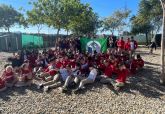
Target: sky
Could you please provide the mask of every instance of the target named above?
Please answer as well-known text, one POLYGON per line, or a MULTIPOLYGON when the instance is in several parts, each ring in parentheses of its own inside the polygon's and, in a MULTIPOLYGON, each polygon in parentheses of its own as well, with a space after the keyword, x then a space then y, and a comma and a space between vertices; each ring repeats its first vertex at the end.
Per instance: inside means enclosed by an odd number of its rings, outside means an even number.
MULTIPOLYGON (((102 17, 109 17, 112 13, 120 8, 124 11, 125 9, 125 5, 127 5, 127 10, 132 10, 132 12, 130 16, 134 14, 135 15, 137 14, 138 8, 138 4, 139 4, 141 0, 81 0, 82 3, 90 3, 90 5, 93 9, 93 11, 99 14, 101 20, 102 17)), ((29 5, 28 2, 31 0, 0 0, 0 4, 12 5, 17 11, 21 6, 26 10, 31 10, 33 9, 33 5, 29 5)), ((38 30, 36 26, 28 26, 30 27, 25 29, 22 27, 20 28, 16 26, 10 29, 11 32, 21 31, 19 32, 34 33, 38 33, 38 30)), ((57 34, 57 30, 51 28, 45 27, 41 30, 41 33, 50 34, 57 34)), ((101 35, 104 34, 111 34, 111 32, 110 31, 102 32, 101 34, 100 30, 97 34, 101 35)), ((65 30, 61 30, 60 33, 61 34, 67 34, 67 32, 65 30)), ((24 11, 18 11, 24 14, 26 18, 26 15, 24 11)), ((5 31, 5 29, 0 29, 0 32, 5 31)), ((117 35, 118 33, 116 30, 114 34, 117 35)), ((32 1, 36 1, 38 0, 34 0, 32 1)), ((129 31, 129 27, 127 30, 129 31)), ((68 33, 70 34, 72 33, 70 32, 68 33)), ((129 22, 129 20, 126 21, 129 22)))

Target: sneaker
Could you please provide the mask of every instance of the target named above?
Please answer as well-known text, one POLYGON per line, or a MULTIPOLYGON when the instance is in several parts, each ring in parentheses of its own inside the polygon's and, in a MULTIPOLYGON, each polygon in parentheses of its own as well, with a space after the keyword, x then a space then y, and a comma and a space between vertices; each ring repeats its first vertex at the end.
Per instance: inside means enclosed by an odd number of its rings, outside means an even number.
POLYGON ((117 91, 119 91, 120 87, 117 86, 116 85, 114 89, 117 91))
POLYGON ((37 84, 37 89, 40 89, 42 85, 43 84, 39 84, 38 86, 37 84))
POLYGON ((57 88, 63 93, 65 91, 67 91, 67 87, 63 87, 65 86, 57 88))
POLYGON ((44 92, 48 91, 49 87, 47 86, 44 87, 44 92))
POLYGON ((76 88, 78 89, 73 90, 74 94, 80 93, 79 92, 83 89, 79 88, 76 88))

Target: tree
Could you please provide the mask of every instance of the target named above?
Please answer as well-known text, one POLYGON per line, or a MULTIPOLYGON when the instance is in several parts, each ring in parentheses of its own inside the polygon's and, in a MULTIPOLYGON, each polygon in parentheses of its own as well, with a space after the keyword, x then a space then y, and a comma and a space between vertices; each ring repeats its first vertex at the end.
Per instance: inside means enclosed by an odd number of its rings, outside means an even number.
POLYGON ((148 22, 144 23, 143 20, 139 19, 139 17, 137 17, 134 15, 133 15, 130 20, 131 22, 131 34, 136 35, 141 33, 146 35, 146 45, 148 45, 148 35, 151 31, 152 29, 152 25, 148 22), (140 24, 140 22, 142 23, 144 24, 140 24))
POLYGON ((113 36, 114 31, 117 30, 119 34, 121 32, 121 28, 125 25, 127 24, 123 21, 126 20, 129 16, 129 14, 133 11, 130 10, 122 12, 124 11, 121 11, 121 9, 117 9, 119 10, 113 12, 111 16, 107 18, 103 18, 104 25, 102 31, 111 31, 111 32, 113 36))
POLYGON ((161 84, 165 84, 165 71, 164 64, 165 63, 164 59, 165 61, 164 57, 165 45, 164 47, 165 43, 165 1, 164 0, 160 0, 163 10, 163 16, 162 29, 162 33, 161 46, 161 71, 162 77, 160 81, 161 84))
MULTIPOLYGON (((35 7, 30 11, 27 10, 26 13, 27 16, 26 21, 27 23, 33 26, 37 26, 38 30, 38 35, 39 43, 39 47, 41 47, 40 44, 40 39, 39 35, 40 37, 40 32, 41 30, 44 26, 45 22, 45 18, 44 14, 41 9, 36 9, 35 7)), ((19 10, 22 10, 22 8, 24 12, 26 10, 21 7, 19 10)), ((33 5, 35 6, 35 1, 33 5)), ((28 3, 31 4, 31 2, 28 3)))
POLYGON ((75 14, 79 15, 79 12, 78 12, 81 7, 81 5, 80 0, 38 0, 38 2, 33 2, 34 8, 34 9, 38 9, 44 14, 45 22, 46 23, 48 27, 54 27, 52 28, 57 29, 57 36, 55 44, 55 50, 57 49, 57 45, 56 44, 58 40, 59 32, 61 28, 65 28, 68 27, 73 18, 77 15, 75 14))
POLYGON ((102 26, 102 22, 103 21, 99 20, 99 15, 96 13, 94 13, 92 7, 89 7, 89 4, 82 4, 82 9, 80 13, 82 14, 80 15, 75 17, 71 24, 71 28, 72 32, 78 35, 79 34, 83 35, 86 34, 86 35, 89 34, 93 34, 93 37, 97 32, 99 27, 100 28, 102 26))
POLYGON ((152 36, 153 40, 154 40, 157 33, 160 29, 162 22, 163 11, 161 5, 160 1, 156 0, 142 0, 139 5, 138 14, 138 18, 143 21, 138 22, 140 23, 138 24, 143 25, 147 23, 149 23, 153 26, 151 26, 152 30, 152 36), (155 34, 153 37, 153 33, 155 30, 155 34))
MULTIPOLYGON (((13 27, 17 25, 20 27, 23 25, 25 29, 27 27, 27 23, 25 22, 23 14, 22 14, 17 11, 10 5, 8 6, 4 4, 1 4, 0 7, 0 18, 1 16, 0 21, 0 28, 5 28, 5 30, 7 30, 10 37, 11 47, 12 47, 12 41, 10 32, 10 28, 13 27)), ((13 53, 13 55, 15 55, 13 47, 12 49, 13 53)))

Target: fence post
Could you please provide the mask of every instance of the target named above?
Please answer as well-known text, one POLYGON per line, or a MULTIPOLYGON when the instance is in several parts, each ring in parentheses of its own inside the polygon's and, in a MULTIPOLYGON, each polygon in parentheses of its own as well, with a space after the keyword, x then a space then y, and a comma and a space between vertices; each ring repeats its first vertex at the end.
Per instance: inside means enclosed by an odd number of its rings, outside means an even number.
POLYGON ((6 43, 6 49, 8 52, 8 48, 7 37, 5 37, 6 43))

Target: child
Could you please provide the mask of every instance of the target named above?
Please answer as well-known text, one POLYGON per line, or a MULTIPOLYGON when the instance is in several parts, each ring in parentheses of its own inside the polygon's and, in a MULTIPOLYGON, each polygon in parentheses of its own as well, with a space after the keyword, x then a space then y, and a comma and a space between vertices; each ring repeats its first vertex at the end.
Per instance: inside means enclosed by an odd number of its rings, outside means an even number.
POLYGON ((68 76, 65 82, 64 86, 60 87, 59 88, 60 91, 62 92, 67 91, 68 86, 69 88, 69 83, 72 87, 75 86, 74 80, 72 79, 76 78, 74 77, 78 75, 79 77, 81 75, 80 66, 80 64, 78 63, 76 63, 76 68, 70 69, 72 70, 72 74, 71 72, 70 76, 68 76))
POLYGON ((24 60, 24 63, 26 63, 28 67, 28 69, 34 76, 34 74, 33 70, 29 64, 29 60, 24 60))
POLYGON ((143 67, 144 65, 144 62, 140 55, 138 53, 137 58, 136 62, 137 60, 137 66, 140 71, 143 67))
POLYGON ((56 58, 51 58, 53 59, 49 59, 49 63, 50 63, 49 67, 42 73, 39 75, 37 76, 40 78, 41 78, 46 81, 49 81, 53 79, 53 76, 57 75, 56 74, 56 72, 51 70, 54 69, 55 59, 56 58))
POLYGON ((42 58, 42 56, 38 56, 38 58, 35 62, 35 66, 34 70, 35 74, 36 72, 39 73, 41 71, 43 63, 42 58))
POLYGON ((65 81, 67 77, 71 74, 71 67, 72 66, 68 65, 67 64, 66 69, 54 69, 51 71, 55 70, 54 71, 58 72, 59 70, 60 74, 56 74, 53 79, 54 80, 41 84, 37 85, 37 88, 40 89, 42 87, 44 87, 44 90, 45 92, 50 89, 61 86, 63 80, 64 81, 65 81))
POLYGON ((119 69, 117 73, 117 80, 111 79, 109 79, 111 84, 113 85, 115 90, 117 91, 121 88, 119 87, 123 87, 124 86, 126 82, 124 81, 126 81, 126 77, 129 76, 130 76, 130 74, 126 68, 124 64, 125 63, 120 63, 119 65, 119 69))
POLYGON ((63 64, 63 66, 65 69, 67 64, 68 65, 70 61, 69 60, 67 55, 65 55, 65 59, 62 64, 63 64))
POLYGON ((126 64, 127 67, 129 72, 133 74, 136 74, 137 64, 137 62, 132 56, 129 61, 130 62, 126 64))
POLYGON ((17 82, 16 87, 25 86, 31 86, 32 82, 33 83, 32 79, 33 81, 32 77, 32 74, 29 70, 28 66, 25 62, 21 67, 21 72, 19 77, 19 81, 17 82))
POLYGON ((112 77, 112 69, 110 63, 109 65, 109 60, 105 60, 104 63, 105 67, 104 68, 104 75, 97 76, 97 78, 96 79, 102 83, 104 83, 104 84, 109 82, 108 79, 112 77))
POLYGON ((15 70, 11 67, 13 66, 7 66, 1 77, 4 79, 5 83, 4 83, 6 87, 13 87, 16 82, 17 82, 17 78, 15 72, 15 70))
POLYGON ((117 74, 118 68, 120 66, 118 66, 120 62, 118 56, 115 56, 114 64, 112 66, 111 64, 112 70, 112 72, 116 74, 117 74))
POLYGON ((37 59, 37 57, 33 54, 35 53, 31 53, 29 57, 28 58, 29 62, 31 67, 34 67, 35 66, 35 62, 37 59))
POLYGON ((81 80, 78 88, 73 91, 75 94, 81 91, 84 85, 89 84, 95 83, 94 82, 97 74, 97 70, 93 67, 95 66, 91 65, 89 66, 90 72, 90 73, 88 77, 86 78, 78 75, 76 76, 74 82, 75 80, 76 85, 79 81, 80 80, 81 80))

